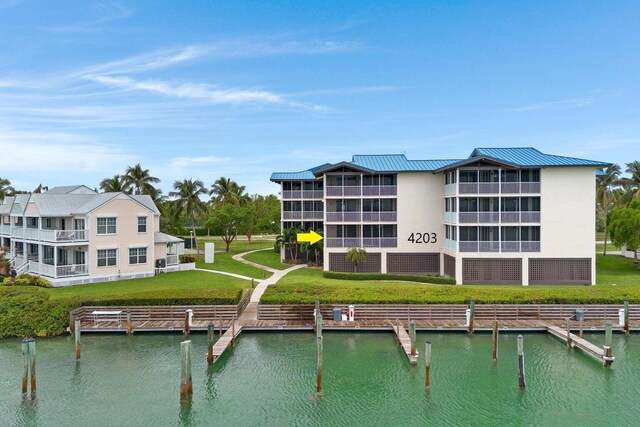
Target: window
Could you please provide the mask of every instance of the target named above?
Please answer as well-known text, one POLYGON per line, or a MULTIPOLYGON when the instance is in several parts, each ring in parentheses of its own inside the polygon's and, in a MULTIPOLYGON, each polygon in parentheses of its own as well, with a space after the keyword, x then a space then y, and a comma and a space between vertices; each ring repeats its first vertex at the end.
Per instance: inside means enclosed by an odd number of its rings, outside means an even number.
POLYGON ((141 233, 146 233, 147 229, 147 217, 138 217, 138 232, 141 233))
POLYGON ((521 181, 524 182, 540 182, 540 170, 538 169, 523 169, 525 170, 521 170, 521 181))
POLYGON ((460 170, 459 172, 460 182, 464 183, 467 182, 477 182, 478 180, 478 171, 476 170, 460 170))
POLYGON ((147 248, 130 248, 129 251, 129 264, 145 264, 147 261, 147 248))
POLYGON ((108 249, 106 250, 97 250, 97 263, 98 267, 113 266, 117 265, 117 249, 108 249))
POLYGON ((507 198, 502 198, 502 212, 517 212, 519 207, 519 198, 515 197, 505 197, 507 198))
POLYGON ((116 217, 108 217, 106 218, 97 218, 97 234, 116 234, 116 217))
POLYGON ((521 209, 522 211, 533 212, 539 212, 540 210, 540 197, 525 197, 521 198, 521 209))
POLYGON ((460 241, 477 241, 478 239, 478 231, 477 227, 460 227, 460 241))
POLYGON ((519 174, 518 170, 502 170, 502 174, 501 181, 504 182, 518 182, 519 178, 519 174))
POLYGON ((478 202, 477 198, 460 198, 460 212, 477 212, 478 210, 478 202))

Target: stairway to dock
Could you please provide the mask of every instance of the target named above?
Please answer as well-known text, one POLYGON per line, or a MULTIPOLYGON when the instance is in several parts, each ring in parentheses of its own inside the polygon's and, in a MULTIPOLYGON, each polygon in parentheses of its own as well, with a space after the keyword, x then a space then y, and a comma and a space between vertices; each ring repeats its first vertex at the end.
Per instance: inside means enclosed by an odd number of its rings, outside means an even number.
POLYGON ((612 356, 608 358, 605 354, 604 349, 599 347, 588 341, 572 333, 566 333, 568 331, 557 326, 550 325, 546 325, 547 331, 552 335, 566 343, 568 339, 570 340, 572 347, 578 348, 586 354, 602 363, 606 366, 610 366, 613 362, 615 358, 612 356))

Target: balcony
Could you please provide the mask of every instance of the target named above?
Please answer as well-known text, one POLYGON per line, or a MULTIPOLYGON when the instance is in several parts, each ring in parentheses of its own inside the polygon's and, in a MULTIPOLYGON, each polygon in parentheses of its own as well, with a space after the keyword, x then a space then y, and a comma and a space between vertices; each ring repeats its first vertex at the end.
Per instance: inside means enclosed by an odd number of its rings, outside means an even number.
MULTIPOLYGON (((495 211, 487 212, 479 211, 481 212, 459 212, 457 217, 460 224, 465 224, 486 223, 490 224, 505 223, 540 223, 540 211, 529 211, 499 212, 495 211)), ((456 212, 445 212, 445 222, 456 223, 456 212)))
POLYGON ((302 212, 300 211, 282 211, 282 216, 283 220, 298 220, 302 219, 302 212))
POLYGON ((362 241, 360 237, 330 237, 325 239, 327 248, 343 248, 358 247, 362 247, 362 241))
POLYGON ((373 237, 371 238, 365 237, 361 240, 363 241, 362 247, 367 248, 393 248, 397 247, 397 237, 373 237))
POLYGON ((52 242, 71 242, 88 241, 88 230, 84 229, 76 230, 52 230, 32 228, 12 227, 11 230, 11 237, 37 241, 52 242))
POLYGON ((303 219, 306 220, 323 220, 324 215, 324 211, 304 211, 303 214, 303 219))
POLYGON ((349 197, 356 196, 361 196, 361 186, 326 186, 325 188, 326 194, 325 192, 326 197, 341 197, 345 196, 349 197))
MULTIPOLYGON (((458 244, 458 252, 501 252, 505 253, 512 252, 540 252, 540 241, 504 241, 500 242, 496 241, 460 241, 458 244)), ((455 241, 447 240, 445 243, 445 247, 455 251, 455 241), (452 242, 449 244, 446 242, 452 242)))
POLYGON ((506 182, 501 184, 501 193, 506 194, 531 194, 540 193, 540 182, 506 182))
POLYGON ((385 211, 381 212, 362 212, 362 222, 397 222, 397 212, 385 211))
POLYGON ((178 264, 179 258, 180 257, 176 254, 167 254, 166 259, 166 264, 169 265, 173 265, 178 264))
POLYGON ((468 195, 489 194, 535 194, 540 193, 540 182, 463 182, 456 184, 449 184, 445 185, 444 192, 445 196, 455 195, 456 193, 468 195), (458 186, 456 190, 456 185, 458 186))
POLYGON ((0 222, 0 235, 2 235, 6 236, 10 235, 11 229, 10 225, 8 224, 1 224, 0 222))
POLYGON ((377 186, 362 186, 362 196, 397 196, 397 186, 393 185, 387 185, 377 186))
POLYGON ((361 212, 326 212, 326 222, 361 222, 361 212))
POLYGON ((540 211, 516 211, 514 212, 501 212, 501 223, 540 223, 540 211))
POLYGON ((283 190, 282 195, 283 199, 301 199, 302 197, 302 190, 283 190))
POLYGON ((488 212, 484 211, 479 212, 459 212, 459 223, 499 223, 500 219, 500 213, 493 211, 488 212))

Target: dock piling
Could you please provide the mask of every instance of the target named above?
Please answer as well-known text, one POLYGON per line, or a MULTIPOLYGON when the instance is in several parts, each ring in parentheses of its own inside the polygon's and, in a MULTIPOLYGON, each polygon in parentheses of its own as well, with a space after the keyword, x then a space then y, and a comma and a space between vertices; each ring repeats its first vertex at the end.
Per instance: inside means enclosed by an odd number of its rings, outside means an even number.
POLYGON ((131 315, 130 311, 128 311, 127 314, 126 323, 127 321, 127 334, 129 335, 133 334, 133 327, 131 315))
POLYGON ((624 303, 624 329, 625 335, 629 335, 629 300, 625 298, 624 303))
POLYGON ((317 374, 317 382, 316 397, 319 398, 322 396, 322 372, 323 350, 323 339, 322 335, 318 335, 316 340, 316 344, 317 356, 316 360, 317 374))
POLYGON ((411 353, 410 353, 412 357, 416 357, 417 355, 417 351, 416 332, 416 328, 415 321, 411 320, 409 324, 410 335, 411 345, 411 353))
POLYGON ((492 356, 494 363, 497 362, 498 356, 498 342, 499 334, 498 321, 494 319, 493 324, 492 345, 492 356))
POLYGON ((518 373, 519 387, 522 389, 526 388, 525 377, 524 352, 523 347, 523 337, 520 333, 517 337, 517 343, 518 365, 518 373))
POLYGON ((191 365, 191 342, 192 341, 189 340, 181 342, 181 379, 180 394, 181 398, 187 398, 193 394, 192 378, 191 365))
POLYGON ((604 352, 603 362, 605 367, 610 367, 612 363, 613 359, 612 354, 612 326, 611 321, 607 321, 605 328, 605 344, 603 348, 604 352))
POLYGON ((430 379, 431 357, 431 341, 427 340, 425 342, 425 389, 427 392, 430 388, 430 379))
POLYGON ((77 362, 80 361, 81 355, 81 341, 80 343, 81 338, 80 321, 79 319, 75 319, 74 324, 74 328, 75 334, 74 332, 75 344, 75 357, 77 362))
POLYGON ((184 335, 188 336, 190 332, 189 327, 189 312, 187 311, 185 311, 184 323, 183 332, 184 335))
POLYGON ((209 322, 208 327, 207 325, 208 341, 208 345, 207 362, 209 366, 211 366, 213 362, 213 351, 214 339, 215 327, 213 322, 209 322))
POLYGON ((566 321, 567 322, 566 329, 566 334, 567 348, 571 350, 572 344, 570 328, 570 318, 567 318, 566 321))
POLYGON ((323 318, 322 314, 318 312, 317 316, 316 317, 315 327, 316 331, 316 336, 318 337, 322 336, 322 326, 323 318))
POLYGON ((236 316, 234 315, 233 321, 231 326, 232 328, 232 333, 231 342, 232 346, 235 346, 235 339, 236 335, 235 330, 236 320, 236 316))
POLYGON ((473 335, 474 331, 474 322, 475 306, 475 302, 474 300, 470 300, 469 306, 470 312, 469 324, 469 328, 468 330, 470 335, 473 335))
POLYGON ((22 389, 21 387, 22 394, 26 396, 28 390, 28 386, 29 364, 30 366, 29 359, 29 352, 28 343, 27 339, 24 339, 21 344, 22 355, 24 368, 22 380, 22 389))

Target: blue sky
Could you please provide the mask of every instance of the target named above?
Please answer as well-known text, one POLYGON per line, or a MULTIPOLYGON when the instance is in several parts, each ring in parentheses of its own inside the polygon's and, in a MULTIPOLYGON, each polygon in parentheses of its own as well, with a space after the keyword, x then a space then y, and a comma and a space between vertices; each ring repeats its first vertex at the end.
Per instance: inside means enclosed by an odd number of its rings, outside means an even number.
POLYGON ((83 183, 92 186, 138 162, 162 179, 161 187, 166 194, 175 180, 200 177, 209 186, 217 177, 227 176, 247 186, 249 193, 276 193, 278 188, 268 180, 272 171, 297 171, 323 163, 350 159, 353 153, 405 153, 411 159, 467 157, 475 146, 532 146, 549 153, 622 163, 640 159, 640 3, 631 1, 501 2, 449 1, 386 2, 342 1, 303 2, 225 1, 188 2, 46 1, 0 0, 0 177, 10 178, 17 188, 83 183))

